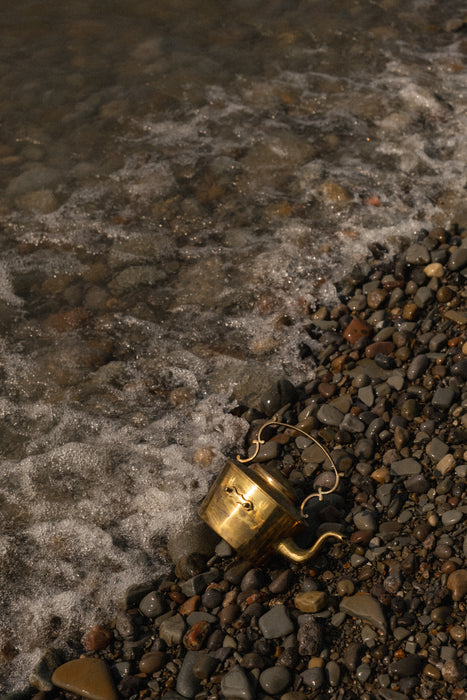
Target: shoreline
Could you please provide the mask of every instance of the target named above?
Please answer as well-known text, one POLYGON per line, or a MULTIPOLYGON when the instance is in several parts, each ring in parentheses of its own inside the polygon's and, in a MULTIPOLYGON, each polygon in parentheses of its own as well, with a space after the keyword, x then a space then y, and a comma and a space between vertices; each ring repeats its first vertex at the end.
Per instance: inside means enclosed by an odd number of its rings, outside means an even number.
MULTIPOLYGON (((467 656, 463 651, 467 586, 465 498, 467 414, 465 383, 467 376, 466 299, 467 235, 454 228, 451 235, 439 228, 423 234, 392 264, 373 260, 342 280, 339 291, 341 303, 331 308, 322 307, 310 315, 309 335, 322 343, 316 359, 316 379, 290 393, 289 405, 281 413, 281 420, 303 428, 329 447, 343 477, 340 489, 311 510, 311 541, 328 527, 343 533, 345 542, 327 544, 312 563, 295 565, 277 557, 260 567, 241 561, 223 541, 213 546, 207 528, 196 523, 180 536, 186 551, 174 561, 174 573, 151 590, 135 592, 112 624, 99 625, 84 634, 83 661, 73 668, 53 653, 46 656, 32 687, 21 697, 66 697, 61 687, 76 692, 91 659, 98 659, 105 694, 93 695, 93 688, 81 687, 81 695, 99 700, 139 697, 160 698, 279 698, 283 700, 303 700, 308 697, 400 700, 405 697, 466 698, 467 656)), ((296 490, 305 494, 326 483, 328 471, 321 472, 322 459, 304 440, 279 431, 260 449, 259 460, 279 466, 296 490)), ((250 440, 268 417, 245 404, 243 414, 251 423, 250 440)), ((20 697, 12 692, 3 698, 20 697)))

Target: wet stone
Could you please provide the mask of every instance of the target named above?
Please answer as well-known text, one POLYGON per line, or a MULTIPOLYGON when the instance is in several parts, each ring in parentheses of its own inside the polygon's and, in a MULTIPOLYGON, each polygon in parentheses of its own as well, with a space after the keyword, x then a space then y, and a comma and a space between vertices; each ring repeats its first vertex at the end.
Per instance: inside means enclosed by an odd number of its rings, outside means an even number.
POLYGON ((182 640, 186 627, 185 621, 181 615, 178 614, 162 622, 159 629, 159 636, 170 646, 180 644, 182 640))
POLYGON ((361 433, 365 431, 365 424, 358 418, 351 413, 347 413, 343 418, 340 425, 341 429, 349 431, 351 433, 361 433))
POLYGON ((339 426, 344 416, 343 413, 336 408, 332 406, 326 404, 321 406, 317 414, 317 417, 320 422, 326 425, 335 426, 339 426))
POLYGON ((447 264, 448 270, 455 271, 461 269, 467 266, 467 246, 462 246, 457 248, 452 252, 447 264))
POLYGON ((222 692, 226 700, 254 700, 255 696, 253 687, 246 673, 240 666, 236 665, 222 678, 221 687, 222 692))
POLYGON ((430 360, 427 356, 422 354, 423 355, 417 355, 410 363, 407 369, 407 378, 409 381, 413 381, 422 375, 430 364, 430 360))
POLYGON ((196 679, 203 680, 211 677, 218 665, 219 661, 208 654, 204 653, 200 653, 192 668, 192 672, 196 679))
POLYGON ((427 248, 423 245, 419 243, 414 243, 408 247, 405 253, 405 258, 406 262, 412 265, 422 265, 427 266, 431 261, 430 254, 427 248))
POLYGON ((262 689, 271 695, 276 695, 284 691, 290 683, 291 677, 289 670, 284 666, 273 666, 263 671, 259 678, 259 683, 262 689))
POLYGON ((343 335, 344 339, 348 341, 352 346, 359 340, 363 337, 368 337, 372 334, 373 330, 370 325, 363 321, 357 318, 353 318, 349 324, 344 331, 343 335))
POLYGON ((62 689, 71 693, 89 698, 89 700, 117 700, 118 696, 115 688, 109 668, 104 660, 97 658, 82 657, 68 662, 58 667, 52 675, 52 683, 62 689))
POLYGON ((427 453, 432 460, 432 461, 437 462, 441 460, 449 451, 449 446, 438 438, 434 437, 428 444, 426 448, 427 453))
POLYGON ((192 651, 188 651, 185 656, 181 667, 177 677, 176 686, 176 691, 185 698, 194 698, 199 691, 201 687, 199 679, 194 674, 193 670, 195 665, 199 659, 202 652, 192 651))
POLYGON ((312 668, 302 672, 301 677, 305 686, 313 691, 317 690, 323 686, 325 681, 324 673, 321 668, 312 668))
POLYGON ((153 618, 162 615, 166 608, 166 604, 162 594, 156 591, 152 591, 145 596, 141 601, 139 606, 140 610, 146 617, 153 618))

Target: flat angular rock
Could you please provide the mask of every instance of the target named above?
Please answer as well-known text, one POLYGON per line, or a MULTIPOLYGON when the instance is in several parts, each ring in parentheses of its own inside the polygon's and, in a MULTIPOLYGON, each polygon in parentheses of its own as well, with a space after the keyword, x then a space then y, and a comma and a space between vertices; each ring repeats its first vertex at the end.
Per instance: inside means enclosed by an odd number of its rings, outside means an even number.
POLYGON ((398 476, 408 476, 420 474, 422 470, 421 464, 416 460, 412 458, 408 458, 392 462, 390 469, 392 473, 398 476))
POLYGON ((254 700, 255 695, 254 690, 246 672, 238 665, 236 665, 222 678, 221 685, 222 692, 226 700, 254 700))
POLYGON ((118 700, 118 695, 115 689, 111 674, 106 662, 103 659, 83 657, 68 662, 58 667, 52 675, 52 683, 56 686, 64 690, 89 699, 90 700, 118 700))
POLYGON ((340 604, 341 611, 351 616, 360 618, 379 629, 385 633, 387 628, 386 622, 382 608, 379 602, 369 594, 358 594, 343 599, 340 604))
POLYGON ((258 619, 258 623, 263 636, 267 639, 272 639, 286 636, 294 631, 294 625, 284 605, 276 605, 258 619))

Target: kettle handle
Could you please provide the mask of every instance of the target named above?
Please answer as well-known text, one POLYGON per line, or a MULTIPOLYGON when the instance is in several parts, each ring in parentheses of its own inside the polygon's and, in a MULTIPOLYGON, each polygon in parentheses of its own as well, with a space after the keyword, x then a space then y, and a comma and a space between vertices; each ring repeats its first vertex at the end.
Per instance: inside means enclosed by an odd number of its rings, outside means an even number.
POLYGON ((278 543, 275 548, 278 553, 296 563, 301 563, 309 560, 315 557, 321 548, 325 540, 332 537, 344 542, 344 538, 340 533, 329 531, 322 534, 310 548, 306 549, 302 549, 296 544, 292 538, 287 538, 278 543))
MULTIPOLYGON (((312 436, 300 428, 284 423, 277 421, 273 419, 263 424, 259 430, 257 438, 253 442, 256 446, 253 456, 243 459, 237 454, 237 461, 243 464, 253 461, 258 454, 261 445, 265 443, 261 436, 263 431, 266 427, 273 426, 283 427, 298 432, 316 444, 323 452, 330 462, 335 472, 335 484, 328 490, 324 490, 319 486, 317 492, 308 495, 301 503, 300 510, 302 517, 309 517, 304 512, 304 507, 308 501, 315 497, 322 501, 324 496, 329 494, 335 491, 339 484, 340 474, 337 469, 336 465, 329 452, 323 445, 312 436)), ((341 539, 341 536, 334 533, 326 533, 326 536, 332 535, 341 539)), ((310 557, 304 557, 295 561, 303 561, 310 557)), ((316 544, 320 543, 320 537, 316 544)), ((310 549, 314 550, 315 545, 310 549)))

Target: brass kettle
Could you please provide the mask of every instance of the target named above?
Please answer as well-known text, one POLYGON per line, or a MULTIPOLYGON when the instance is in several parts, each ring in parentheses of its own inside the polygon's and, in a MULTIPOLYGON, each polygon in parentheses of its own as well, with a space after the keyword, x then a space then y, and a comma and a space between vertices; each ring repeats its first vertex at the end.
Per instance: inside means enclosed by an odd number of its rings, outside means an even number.
POLYGON ((339 483, 339 474, 335 464, 325 447, 302 429, 271 419, 259 429, 254 455, 246 459, 236 459, 243 464, 253 461, 259 452, 260 445, 265 443, 261 438, 262 430, 271 425, 286 427, 307 437, 321 448, 330 462, 335 472, 335 482, 331 490, 323 491, 320 487, 316 493, 311 494, 304 499, 299 510, 296 506, 297 497, 287 481, 278 470, 266 469, 259 463, 248 469, 229 460, 212 486, 198 512, 211 528, 225 540, 245 559, 259 563, 264 561, 273 554, 278 553, 295 562, 302 562, 314 558, 326 539, 332 537, 342 541, 342 535, 331 531, 323 533, 309 549, 302 549, 293 541, 293 536, 306 529, 304 507, 311 498, 316 497, 322 500, 324 496, 334 491, 339 483))

